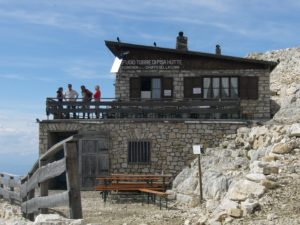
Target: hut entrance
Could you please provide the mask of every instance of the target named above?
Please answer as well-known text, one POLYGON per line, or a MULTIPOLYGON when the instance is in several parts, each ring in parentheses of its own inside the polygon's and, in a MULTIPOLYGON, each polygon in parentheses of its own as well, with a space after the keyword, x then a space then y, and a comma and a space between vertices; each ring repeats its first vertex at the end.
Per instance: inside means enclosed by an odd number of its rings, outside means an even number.
POLYGON ((109 155, 108 151, 109 147, 109 143, 108 138, 84 138, 79 141, 79 169, 81 186, 81 190, 94 190, 96 184, 96 177, 106 175, 108 175, 109 171, 109 155))

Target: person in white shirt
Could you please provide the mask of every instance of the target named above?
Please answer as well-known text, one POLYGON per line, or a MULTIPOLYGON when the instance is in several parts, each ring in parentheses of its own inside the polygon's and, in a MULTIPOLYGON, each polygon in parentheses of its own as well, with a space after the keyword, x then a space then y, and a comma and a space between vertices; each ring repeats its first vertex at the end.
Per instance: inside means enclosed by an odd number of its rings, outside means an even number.
MULTIPOLYGON (((68 88, 64 95, 65 100, 71 102, 75 102, 77 99, 79 95, 76 91, 72 89, 72 84, 68 84, 68 88)), ((77 107, 75 106, 70 106, 72 105, 68 106, 68 109, 74 109, 77 107)), ((74 111, 73 113, 73 117, 75 120, 76 116, 76 114, 74 111)), ((70 118, 70 115, 67 115, 67 118, 70 118)))

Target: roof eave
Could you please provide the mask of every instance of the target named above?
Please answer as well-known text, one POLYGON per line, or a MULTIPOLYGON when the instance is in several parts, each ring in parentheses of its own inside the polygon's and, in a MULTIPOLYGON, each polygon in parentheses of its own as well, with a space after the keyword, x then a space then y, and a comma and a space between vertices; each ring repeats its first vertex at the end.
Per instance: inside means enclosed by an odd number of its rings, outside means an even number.
POLYGON ((132 48, 143 49, 161 52, 168 52, 176 54, 184 54, 191 55, 200 56, 219 59, 230 60, 244 62, 259 64, 263 64, 267 66, 269 66, 271 72, 278 64, 278 63, 273 61, 269 61, 252 59, 224 55, 220 55, 209 53, 200 52, 192 51, 184 51, 175 49, 165 48, 150 46, 139 45, 127 43, 110 41, 106 40, 105 43, 106 45, 109 49, 115 56, 120 58, 121 56, 120 52, 122 48, 132 48))

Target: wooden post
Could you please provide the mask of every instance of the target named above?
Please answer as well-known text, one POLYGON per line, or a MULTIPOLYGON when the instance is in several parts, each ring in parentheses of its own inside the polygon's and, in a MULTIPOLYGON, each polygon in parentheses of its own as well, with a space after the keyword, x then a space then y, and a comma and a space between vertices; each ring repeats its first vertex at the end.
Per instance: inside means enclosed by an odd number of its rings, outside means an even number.
MULTIPOLYGON (((13 192, 14 192, 14 177, 13 176, 9 176, 9 183, 8 181, 9 186, 9 190, 13 192)), ((13 204, 14 202, 13 198, 10 198, 10 203, 13 204)))
MULTIPOLYGON (((33 198, 34 198, 35 194, 35 189, 33 189, 27 193, 27 201, 33 198)), ((27 213, 26 211, 27 216, 25 217, 31 221, 34 221, 34 213, 27 213)), ((29 181, 30 177, 34 174, 30 173, 28 175, 27 181, 29 181)))
POLYGON ((198 161, 199 177, 199 183, 200 199, 200 205, 202 204, 203 198, 202 182, 202 178, 201 165, 201 158, 199 153, 198 156, 198 161))
MULTIPOLYGON (((0 174, 0 188, 3 189, 4 187, 3 183, 3 179, 4 175, 2 174, 0 174)), ((1 196, 0 194, 0 198, 3 198, 2 194, 1 196)))
MULTIPOLYGON (((48 181, 43 181, 45 182, 40 183, 40 195, 41 197, 46 196, 48 196, 48 181)), ((39 163, 39 167, 41 167, 45 165, 47 165, 47 161, 45 160, 40 160, 39 163)), ((41 210, 40 208, 40 213, 43 214, 47 214, 48 212, 48 208, 42 208, 41 210)))
POLYGON ((66 170, 67 186, 69 193, 69 202, 70 214, 70 218, 75 219, 81 219, 82 217, 81 197, 78 170, 78 158, 77 143, 75 142, 69 142, 64 144, 64 151, 66 159, 66 170))

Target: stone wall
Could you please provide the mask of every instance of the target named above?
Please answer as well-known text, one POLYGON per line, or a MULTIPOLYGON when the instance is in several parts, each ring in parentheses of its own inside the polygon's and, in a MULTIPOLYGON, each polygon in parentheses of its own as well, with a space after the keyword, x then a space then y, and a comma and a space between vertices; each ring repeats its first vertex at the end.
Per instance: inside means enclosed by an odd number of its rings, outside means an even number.
POLYGON ((173 77, 173 88, 174 86, 173 95, 174 99, 182 100, 184 97, 184 87, 183 85, 184 77, 207 76, 257 76, 259 79, 259 96, 258 100, 241 100, 242 114, 246 115, 250 119, 266 119, 270 118, 270 73, 268 69, 264 70, 260 69, 239 69, 235 70, 192 70, 154 71, 144 71, 140 70, 128 71, 121 71, 117 74, 115 86, 115 96, 121 100, 129 100, 130 95, 129 94, 130 92, 129 81, 131 77, 148 76, 156 76, 173 77))
POLYGON ((44 153, 50 147, 49 138, 51 132, 77 132, 87 137, 106 134, 109 138, 110 144, 109 154, 110 162, 110 173, 159 173, 163 172, 174 176, 180 172, 184 167, 188 165, 195 156, 192 153, 192 145, 198 144, 202 144, 206 147, 216 146, 224 135, 235 134, 238 127, 246 125, 244 123, 232 121, 233 122, 208 121, 168 121, 154 122, 114 121, 98 122, 100 121, 78 121, 67 120, 63 121, 44 121, 40 123, 40 135, 39 139, 40 143, 40 155, 44 153), (127 157, 128 141, 138 141, 143 140, 150 141, 151 147, 151 164, 128 164, 127 157))

